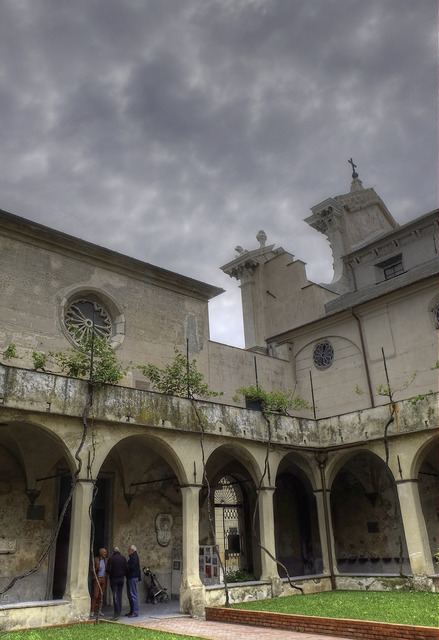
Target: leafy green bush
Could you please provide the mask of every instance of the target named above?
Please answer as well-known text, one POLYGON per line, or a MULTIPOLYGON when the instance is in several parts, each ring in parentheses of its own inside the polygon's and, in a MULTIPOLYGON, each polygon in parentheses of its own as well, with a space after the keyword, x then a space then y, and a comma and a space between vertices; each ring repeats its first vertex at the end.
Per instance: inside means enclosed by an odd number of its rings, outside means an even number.
POLYGON ((49 354, 60 368, 70 377, 83 377, 88 376, 95 386, 99 386, 105 384, 116 384, 125 376, 125 371, 117 359, 115 350, 105 338, 97 336, 87 335, 83 340, 80 347, 68 349, 67 353, 61 352, 50 352, 49 354))
POLYGON ((236 394, 233 399, 236 403, 241 395, 246 398, 260 403, 261 408, 264 413, 279 413, 287 415, 289 410, 298 411, 304 409, 309 409, 310 405, 300 395, 294 395, 293 391, 284 392, 277 390, 268 392, 259 386, 251 385, 247 387, 243 387, 236 390, 236 394))
POLYGON ((237 569, 231 569, 226 571, 226 579, 228 583, 233 583, 253 581, 256 580, 255 576, 244 569, 239 568, 237 569))
POLYGON ((222 392, 214 392, 205 381, 203 374, 197 371, 195 358, 189 364, 186 356, 177 349, 174 349, 174 360, 163 369, 151 364, 137 366, 144 376, 150 379, 154 386, 154 390, 160 393, 182 397, 192 397, 197 396, 202 398, 217 397, 223 395, 222 392))

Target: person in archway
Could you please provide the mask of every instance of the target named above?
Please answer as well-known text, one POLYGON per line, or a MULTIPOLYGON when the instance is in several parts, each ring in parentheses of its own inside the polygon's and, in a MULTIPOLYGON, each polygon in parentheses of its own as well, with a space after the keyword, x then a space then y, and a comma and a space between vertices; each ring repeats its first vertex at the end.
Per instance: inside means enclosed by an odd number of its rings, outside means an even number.
POLYGON ((115 621, 119 619, 121 612, 123 587, 125 578, 127 571, 127 561, 125 557, 121 555, 119 548, 116 546, 113 550, 113 554, 109 559, 107 565, 107 573, 109 576, 113 599, 114 614, 112 619, 110 620, 115 621))
POLYGON ((107 556, 107 551, 104 547, 99 550, 99 555, 93 558, 94 570, 92 566, 93 590, 92 595, 90 616, 94 617, 102 614, 103 597, 105 592, 106 584, 106 572, 108 559, 107 556))
POLYGON ((140 565, 139 558, 137 552, 137 548, 133 543, 129 548, 128 552, 129 556, 127 564, 127 594, 130 606, 130 610, 126 617, 138 617, 139 613, 139 605, 137 589, 137 582, 141 580, 140 565))

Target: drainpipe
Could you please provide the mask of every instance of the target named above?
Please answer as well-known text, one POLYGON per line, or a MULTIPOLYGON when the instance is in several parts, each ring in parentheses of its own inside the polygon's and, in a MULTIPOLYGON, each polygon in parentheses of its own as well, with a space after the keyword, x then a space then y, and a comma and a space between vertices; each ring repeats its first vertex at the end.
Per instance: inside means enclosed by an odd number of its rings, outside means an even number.
POLYGON ((366 355, 365 347, 362 329, 359 317, 355 314, 354 308, 351 308, 351 312, 357 323, 360 339, 362 350, 364 364, 366 375, 371 406, 372 408, 375 407, 374 398, 371 383, 370 373, 366 355))
POLYGON ((325 468, 328 458, 327 452, 315 452, 315 457, 319 467, 320 471, 321 482, 323 497, 323 501, 325 525, 327 544, 327 548, 329 565, 331 588, 334 592, 336 589, 335 576, 334 572, 333 559, 330 531, 327 498, 327 493, 325 475, 325 468))

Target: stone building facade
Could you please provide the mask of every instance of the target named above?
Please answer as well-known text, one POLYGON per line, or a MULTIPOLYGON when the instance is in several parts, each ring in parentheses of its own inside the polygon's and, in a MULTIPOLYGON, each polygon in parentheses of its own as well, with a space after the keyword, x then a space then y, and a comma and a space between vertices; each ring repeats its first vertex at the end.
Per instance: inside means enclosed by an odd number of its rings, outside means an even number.
POLYGON ((437 341, 439 298, 437 292, 437 211, 399 227, 374 189, 365 189, 355 174, 348 194, 324 200, 305 221, 328 238, 335 258, 333 282, 319 285, 307 280, 304 263, 283 249, 268 244, 264 232, 257 233, 259 247, 249 251, 237 246, 235 258, 221 268, 241 286, 246 346, 242 350, 209 340, 208 301, 223 290, 110 251, 5 212, 0 212, 1 305, 0 324, 0 591, 19 576, 0 603, 12 629, 88 618, 90 539, 94 548, 137 545, 142 565, 151 567, 169 594, 180 597, 181 611, 200 616, 206 605, 224 603, 223 569, 246 569, 256 580, 229 588, 231 600, 265 597, 293 592, 285 573, 307 592, 335 588, 436 588, 437 513, 437 341), (35 369, 35 354, 73 349, 80 331, 95 330, 110 341, 127 373, 119 385, 96 388, 84 431, 84 411, 90 392, 87 380, 67 377, 53 368, 35 369), (162 367, 171 362, 176 348, 192 357, 212 388, 224 394, 212 402, 155 393, 137 366, 152 363, 162 367), (290 415, 265 415, 234 397, 236 389, 256 382, 266 390, 293 390, 308 402, 308 408, 290 415), (73 495, 57 530, 69 493, 73 495))

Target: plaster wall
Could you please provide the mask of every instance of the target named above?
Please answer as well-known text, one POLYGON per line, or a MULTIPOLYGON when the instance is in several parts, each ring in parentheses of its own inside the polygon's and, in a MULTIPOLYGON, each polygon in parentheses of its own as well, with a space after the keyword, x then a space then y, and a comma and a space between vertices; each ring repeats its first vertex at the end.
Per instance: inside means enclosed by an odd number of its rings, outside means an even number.
POLYGON ((343 215, 344 227, 344 231, 345 253, 349 253, 356 244, 364 240, 374 234, 391 231, 394 227, 383 213, 383 206, 377 202, 379 198, 377 196, 375 202, 373 202, 373 189, 365 189, 365 190, 334 198, 350 209, 343 215), (368 202, 372 198, 372 203, 368 202))
POLYGON ((213 342, 209 342, 209 378, 210 386, 216 391, 222 391, 224 395, 215 400, 221 403, 245 406, 242 396, 236 404, 233 399, 238 388, 256 384, 256 368, 259 383, 261 387, 268 390, 277 389, 285 391, 292 389, 294 385, 293 364, 287 360, 263 355, 213 342))
POLYGON ((409 295, 393 295, 384 306, 370 305, 361 311, 367 352, 374 387, 386 383, 381 348, 384 348, 391 385, 394 390, 398 390, 397 398, 408 398, 436 387, 437 373, 433 368, 437 359, 437 330, 434 324, 434 316, 430 306, 436 294, 436 286, 432 283, 412 287, 409 295))
POLYGON ((387 241, 380 239, 370 245, 353 253, 349 258, 349 263, 354 272, 356 286, 358 290, 385 279, 383 269, 376 266, 395 256, 402 255, 402 263, 405 272, 437 258, 437 250, 435 241, 436 231, 436 218, 430 215, 420 219, 419 224, 413 223, 406 225, 392 234, 392 238, 387 241))
MULTIPOLYGON (((432 306, 436 295, 436 284, 431 280, 388 296, 385 304, 380 300, 357 307, 354 311, 359 318, 364 341, 374 403, 378 405, 388 402, 388 398, 378 392, 379 386, 387 384, 382 353, 384 349, 390 382, 396 400, 410 398, 437 388, 437 372, 435 368, 437 357, 437 332, 432 306)), ((309 374, 311 370, 318 418, 340 413, 340 406, 347 412, 368 407, 371 403, 358 324, 351 312, 347 310, 334 316, 298 329, 291 338, 297 382, 296 392, 308 399, 310 387, 309 374), (329 339, 334 349, 334 361, 328 369, 318 370, 313 363, 313 352, 316 344, 329 339)))

